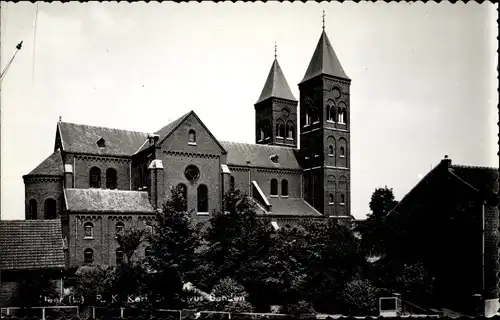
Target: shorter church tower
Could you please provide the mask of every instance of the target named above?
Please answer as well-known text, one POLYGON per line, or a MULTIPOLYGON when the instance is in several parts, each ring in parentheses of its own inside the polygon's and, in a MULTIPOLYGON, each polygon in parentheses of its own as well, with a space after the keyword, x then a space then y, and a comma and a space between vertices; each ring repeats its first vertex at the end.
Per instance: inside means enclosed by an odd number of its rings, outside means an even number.
POLYGON ((256 144, 261 144, 280 145, 292 147, 297 147, 297 108, 298 102, 293 95, 275 55, 275 58, 261 94, 255 106, 256 144))

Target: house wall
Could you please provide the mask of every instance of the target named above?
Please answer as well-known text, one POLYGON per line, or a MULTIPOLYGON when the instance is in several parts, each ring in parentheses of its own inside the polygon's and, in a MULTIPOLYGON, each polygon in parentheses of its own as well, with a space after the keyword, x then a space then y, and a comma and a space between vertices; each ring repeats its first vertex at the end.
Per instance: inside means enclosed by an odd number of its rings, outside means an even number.
POLYGON ((52 199, 56 200, 56 211, 57 217, 60 217, 63 207, 63 177, 38 177, 32 176, 24 178, 25 188, 25 219, 36 219, 40 220, 45 219, 45 208, 44 204, 47 199, 52 199), (29 201, 34 198, 37 202, 37 217, 29 217, 29 201))
MULTIPOLYGON (((116 222, 123 222, 125 230, 132 227, 143 229, 148 225, 154 224, 155 219, 154 214, 136 214, 84 213, 80 214, 76 213, 72 213, 68 215, 68 227, 70 231, 67 239, 69 256, 69 267, 76 267, 84 264, 84 250, 89 248, 93 250, 94 254, 94 264, 109 265, 115 265, 116 259, 116 250, 119 247, 116 238, 116 222), (93 226, 93 237, 88 239, 84 238, 84 227, 85 223, 91 223, 93 226)), ((143 256, 146 244, 144 243, 138 248, 139 258, 143 256)))

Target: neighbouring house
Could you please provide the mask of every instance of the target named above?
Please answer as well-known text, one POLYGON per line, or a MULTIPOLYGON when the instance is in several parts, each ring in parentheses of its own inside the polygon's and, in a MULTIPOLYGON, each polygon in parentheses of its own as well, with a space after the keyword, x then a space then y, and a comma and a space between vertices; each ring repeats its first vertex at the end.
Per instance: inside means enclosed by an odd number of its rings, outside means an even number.
MULTIPOLYGON (((198 221, 208 220, 213 211, 221 211, 223 196, 227 191, 236 188, 247 194, 255 203, 260 214, 269 216, 275 228, 305 219, 337 219, 344 222, 351 219, 350 174, 350 80, 345 73, 324 29, 300 84, 300 105, 293 95, 279 63, 275 58, 258 100, 253 106, 255 110, 255 143, 218 141, 194 111, 190 111, 153 133, 140 132, 64 122, 60 120, 56 126, 53 153, 34 169, 24 176, 26 215, 27 220, 55 219, 61 223, 63 236, 68 245, 68 265, 72 268, 93 264, 114 265, 124 255, 116 240, 116 234, 130 227, 147 228, 155 219, 155 212, 169 196, 172 187, 180 186, 187 201, 187 208, 198 221)), ((138 250, 144 255, 147 247, 138 250)))
POLYGON ((496 314, 499 307, 498 292, 498 265, 497 230, 499 225, 498 210, 498 168, 478 167, 453 164, 450 158, 446 157, 426 175, 417 184, 386 217, 386 222, 390 226, 391 242, 388 248, 388 254, 392 259, 408 264, 422 262, 430 274, 434 277, 432 302, 437 305, 468 314, 481 314, 488 316, 496 314))
POLYGON ((54 285, 57 291, 57 295, 62 296, 64 271, 66 266, 65 261, 65 252, 61 224, 59 220, 2 220, 0 223, 0 307, 16 307, 13 303, 13 298, 20 283, 24 280, 42 275, 49 279, 54 285))

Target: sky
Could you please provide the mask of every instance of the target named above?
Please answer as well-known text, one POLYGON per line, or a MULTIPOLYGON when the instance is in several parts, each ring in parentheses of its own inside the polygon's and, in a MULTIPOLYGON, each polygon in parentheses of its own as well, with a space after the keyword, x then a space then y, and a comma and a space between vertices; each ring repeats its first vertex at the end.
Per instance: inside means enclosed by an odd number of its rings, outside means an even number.
POLYGON ((322 11, 325 10, 325 30, 347 75, 351 78, 351 189, 352 215, 362 219, 369 211, 369 200, 375 188, 389 186, 398 201, 447 154, 455 164, 498 167, 497 144, 498 139, 497 44, 496 5, 471 3, 329 3, 303 2, 285 3, 96 3, 11 3, 1 2, 1 70, 14 53, 17 42, 25 41, 1 84, 1 219, 24 219, 24 186, 22 178, 53 152, 57 121, 62 116, 62 121, 148 132, 153 132, 190 110, 194 110, 217 139, 253 143, 255 122, 254 105, 260 94, 274 58, 274 46, 276 41, 279 62, 295 97, 299 97, 298 85, 305 73, 322 30, 322 11))

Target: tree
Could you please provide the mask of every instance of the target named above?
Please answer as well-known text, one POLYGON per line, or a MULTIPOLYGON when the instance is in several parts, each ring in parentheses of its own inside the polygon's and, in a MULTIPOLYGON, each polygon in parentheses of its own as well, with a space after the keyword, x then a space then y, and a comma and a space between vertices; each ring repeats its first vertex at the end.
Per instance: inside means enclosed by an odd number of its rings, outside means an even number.
POLYGON ((215 285, 210 295, 215 299, 208 304, 208 310, 221 311, 232 312, 236 313, 241 312, 252 312, 252 306, 247 300, 248 295, 245 291, 244 287, 236 281, 230 278, 225 278, 220 281, 217 285, 215 285))
POLYGON ((21 307, 33 307, 47 304, 43 301, 45 298, 50 299, 59 298, 55 285, 48 276, 42 273, 29 273, 23 277, 23 280, 18 285, 14 292, 12 299, 13 305, 21 307))
POLYGON ((212 271, 204 276, 201 282, 205 290, 210 290, 220 279, 229 278, 237 279, 245 288, 249 295, 249 299, 258 310, 268 309, 270 298, 266 289, 267 285, 265 279, 268 278, 269 272, 265 262, 269 257, 270 250, 272 246, 274 233, 269 219, 265 217, 257 217, 252 199, 238 190, 224 194, 223 210, 213 215, 210 220, 207 228, 203 234, 203 238, 206 247, 201 258, 203 260, 201 268, 212 271))
POLYGON ((388 227, 385 222, 385 218, 390 211, 399 203, 394 198, 393 190, 386 187, 376 189, 372 195, 371 200, 369 205, 372 212, 369 214, 367 219, 360 229, 362 236, 362 245, 366 253, 370 255, 383 255, 386 251, 386 247, 388 231, 388 227))
POLYGON ((340 296, 341 312, 343 314, 353 316, 362 316, 375 315, 377 310, 377 301, 378 303, 377 289, 369 280, 362 278, 360 274, 357 274, 345 284, 340 296))
POLYGON ((76 273, 76 281, 74 291, 75 296, 83 297, 83 305, 92 305, 96 304, 96 297, 99 295, 104 296, 108 295, 112 286, 111 282, 113 281, 113 268, 109 267, 95 266, 96 267, 82 266, 76 273))
POLYGON ((155 228, 155 232, 151 235, 150 240, 152 251, 152 255, 147 261, 152 271, 151 275, 150 288, 152 289, 150 300, 162 307, 171 308, 182 308, 185 303, 186 294, 183 289, 183 284, 191 280, 194 276, 194 272, 196 265, 196 255, 195 251, 199 244, 198 234, 194 223, 189 213, 185 211, 186 205, 186 199, 184 199, 181 187, 172 189, 171 197, 163 206, 163 211, 157 212, 157 224, 155 228))
POLYGON ((144 240, 144 231, 145 230, 133 227, 128 229, 127 229, 121 234, 117 235, 117 241, 124 254, 126 258, 126 262, 130 267, 132 264, 132 258, 134 254, 137 250, 140 245, 144 240))

